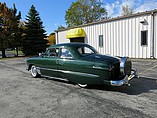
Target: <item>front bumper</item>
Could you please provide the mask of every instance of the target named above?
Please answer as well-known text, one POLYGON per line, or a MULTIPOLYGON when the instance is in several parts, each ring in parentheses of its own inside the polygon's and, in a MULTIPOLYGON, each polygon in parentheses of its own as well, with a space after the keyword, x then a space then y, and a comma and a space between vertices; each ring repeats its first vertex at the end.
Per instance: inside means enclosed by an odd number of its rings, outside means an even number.
POLYGON ((127 74, 124 79, 115 81, 116 80, 111 80, 110 83, 112 86, 119 86, 126 85, 130 86, 129 81, 134 78, 136 77, 139 78, 137 72, 137 71, 132 69, 131 74, 128 76, 127 74))

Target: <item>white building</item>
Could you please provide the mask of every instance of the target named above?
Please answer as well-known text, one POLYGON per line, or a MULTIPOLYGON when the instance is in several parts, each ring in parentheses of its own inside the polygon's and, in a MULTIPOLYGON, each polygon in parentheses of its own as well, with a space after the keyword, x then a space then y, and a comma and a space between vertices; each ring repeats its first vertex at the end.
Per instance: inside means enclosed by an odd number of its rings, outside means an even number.
POLYGON ((124 16, 106 20, 101 21, 83 25, 77 27, 69 28, 62 30, 60 30, 56 31, 57 43, 74 42, 82 42, 87 43, 91 45, 97 49, 100 53, 104 54, 108 54, 114 56, 127 56, 133 58, 157 58, 157 10, 151 10, 153 11, 148 11, 135 14, 128 16, 124 16))

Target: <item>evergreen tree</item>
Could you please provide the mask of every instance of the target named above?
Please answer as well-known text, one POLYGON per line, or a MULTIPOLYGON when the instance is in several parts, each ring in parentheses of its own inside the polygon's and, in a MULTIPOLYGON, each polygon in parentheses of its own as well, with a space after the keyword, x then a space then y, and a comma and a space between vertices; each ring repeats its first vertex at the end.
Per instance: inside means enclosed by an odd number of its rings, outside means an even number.
POLYGON ((56 30, 62 30, 66 28, 67 27, 65 27, 62 25, 58 26, 58 29, 56 30))
POLYGON ((13 4, 13 10, 12 8, 13 14, 12 15, 11 22, 12 26, 11 24, 11 30, 10 43, 10 47, 13 47, 11 48, 16 49, 17 54, 15 55, 18 56, 18 48, 21 47, 22 38, 23 30, 21 26, 20 25, 21 13, 20 11, 17 15, 17 10, 15 6, 15 4, 13 4))
POLYGON ((25 55, 36 55, 41 52, 42 52, 46 49, 48 41, 45 39, 46 37, 45 31, 43 25, 42 25, 43 23, 40 18, 39 15, 39 14, 36 10, 34 6, 32 5, 30 10, 29 11, 28 15, 26 19, 26 23, 25 28, 26 26, 25 33, 25 34, 23 42, 23 46, 22 50, 25 55))

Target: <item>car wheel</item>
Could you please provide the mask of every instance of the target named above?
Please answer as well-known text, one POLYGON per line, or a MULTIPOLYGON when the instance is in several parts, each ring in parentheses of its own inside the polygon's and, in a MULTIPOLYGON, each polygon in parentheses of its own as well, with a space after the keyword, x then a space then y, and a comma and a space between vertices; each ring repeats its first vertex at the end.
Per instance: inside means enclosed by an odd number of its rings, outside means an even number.
POLYGON ((36 66, 33 65, 31 68, 31 75, 35 78, 39 76, 39 74, 38 74, 36 66))
POLYGON ((86 88, 87 86, 87 84, 79 84, 78 82, 78 86, 82 88, 86 88))

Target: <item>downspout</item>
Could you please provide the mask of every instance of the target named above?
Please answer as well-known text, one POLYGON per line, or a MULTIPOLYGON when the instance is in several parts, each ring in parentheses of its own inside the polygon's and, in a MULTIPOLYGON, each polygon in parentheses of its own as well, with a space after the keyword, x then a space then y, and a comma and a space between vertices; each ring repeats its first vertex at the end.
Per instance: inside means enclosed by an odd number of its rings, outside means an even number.
POLYGON ((152 27, 151 25, 151 33, 152 31, 151 38, 151 58, 155 58, 154 55, 154 12, 152 12, 151 15, 152 16, 151 23, 152 27))

